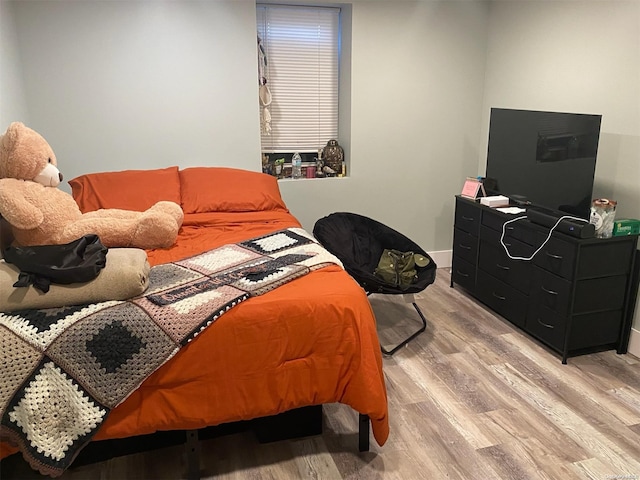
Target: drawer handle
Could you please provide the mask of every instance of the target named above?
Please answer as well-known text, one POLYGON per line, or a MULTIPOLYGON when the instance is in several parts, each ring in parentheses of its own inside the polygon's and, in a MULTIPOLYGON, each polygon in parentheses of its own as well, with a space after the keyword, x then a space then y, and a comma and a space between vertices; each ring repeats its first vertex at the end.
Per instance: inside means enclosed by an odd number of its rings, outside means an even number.
POLYGON ((461 276, 464 277, 469 277, 470 275, 465 273, 458 270, 456 270, 456 273, 461 276))
POLYGON ((462 218, 464 220, 469 221, 473 221, 474 219, 474 217, 468 217, 463 215, 462 218))
POLYGON ((504 242, 504 244, 506 247, 510 247, 513 245, 510 243, 504 242))
POLYGON ((500 269, 507 271, 511 269, 510 268, 509 266, 505 266, 498 264, 495 265, 500 269))
POLYGON ((505 229, 506 230, 512 231, 516 229, 515 228, 511 226, 506 226, 505 229))
POLYGON ((461 244, 459 244, 459 247, 466 250, 471 250, 472 247, 467 245, 461 244))
POLYGON ((503 301, 506 300, 506 297, 500 295, 495 292, 492 292, 492 295, 496 298, 503 301))
POLYGON ((548 324, 544 322, 539 318, 536 320, 543 326, 550 329, 554 329, 555 327, 554 325, 548 324))
POLYGON ((563 256, 559 255, 555 255, 548 252, 546 252, 546 255, 552 258, 560 260, 563 259, 563 256))
POLYGON ((548 294, 553 295, 558 295, 558 292, 551 290, 548 289, 543 286, 541 286, 541 289, 548 294))

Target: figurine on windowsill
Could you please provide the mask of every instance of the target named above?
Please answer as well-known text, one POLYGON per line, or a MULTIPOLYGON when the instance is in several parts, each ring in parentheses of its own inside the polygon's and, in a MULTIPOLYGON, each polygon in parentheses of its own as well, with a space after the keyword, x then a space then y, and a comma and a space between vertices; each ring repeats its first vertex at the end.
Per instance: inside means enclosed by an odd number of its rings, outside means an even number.
MULTIPOLYGON (((332 174, 329 175, 334 177, 337 173, 342 171, 342 166, 344 159, 344 150, 338 143, 336 139, 330 139, 327 143, 323 150, 323 154, 322 156, 324 160, 325 166, 332 170, 332 174)), ((330 173, 325 170, 325 173, 329 174, 330 173)))
POLYGON ((318 155, 319 156, 315 157, 316 163, 316 176, 317 178, 321 178, 325 176, 325 173, 323 172, 324 162, 323 157, 322 159, 323 149, 319 149, 318 151, 318 155))
POLYGON ((262 157, 262 172, 266 174, 273 175, 273 166, 269 161, 269 155, 267 154, 263 154, 262 157))
POLYGON ((322 170, 327 177, 335 177, 337 173, 337 172, 327 165, 325 165, 322 169, 322 170))
POLYGON ((274 162, 274 172, 276 177, 279 178, 284 178, 284 158, 279 158, 281 159, 276 159, 274 162))

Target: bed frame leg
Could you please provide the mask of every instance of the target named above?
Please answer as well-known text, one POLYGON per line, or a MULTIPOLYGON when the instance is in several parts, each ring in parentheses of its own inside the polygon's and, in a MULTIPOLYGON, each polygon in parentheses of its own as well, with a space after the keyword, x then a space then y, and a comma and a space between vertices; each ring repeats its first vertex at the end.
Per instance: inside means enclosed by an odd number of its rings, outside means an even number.
POLYGON ((186 447, 187 470, 187 480, 200 480, 200 443, 198 437, 198 430, 186 430, 186 442, 185 449, 186 447))
POLYGON ((364 452, 369 451, 370 446, 369 439, 370 433, 369 431, 370 423, 368 415, 359 414, 359 451, 364 452))

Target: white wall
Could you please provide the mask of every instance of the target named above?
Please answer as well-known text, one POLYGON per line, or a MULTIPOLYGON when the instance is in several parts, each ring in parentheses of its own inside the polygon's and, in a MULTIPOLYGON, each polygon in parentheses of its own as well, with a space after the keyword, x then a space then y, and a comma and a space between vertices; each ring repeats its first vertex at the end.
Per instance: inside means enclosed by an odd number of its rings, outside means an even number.
MULTIPOLYGON (((513 108, 602 114, 601 136, 597 160, 594 196, 618 200, 617 218, 640 218, 640 1, 556 1, 552 2, 530 1, 491 1, 481 142, 479 164, 479 171, 484 172, 489 114, 491 107, 513 108)), ((635 311, 634 328, 640 331, 640 304, 635 311)))
POLYGON ((464 177, 476 174, 486 44, 485 44, 488 8, 485 2, 429 2, 423 1, 377 2, 353 1, 352 18, 351 136, 349 178, 281 183, 281 189, 293 212, 310 228, 315 220, 334 211, 350 211, 370 216, 404 233, 429 251, 451 249, 452 241, 454 195, 460 191, 464 177))
POLYGON ((19 58, 18 47, 12 4, 8 2, 0 1, 0 135, 11 122, 16 121, 28 122, 28 115, 23 86, 23 79, 21 63, 19 58))
POLYGON ((154 1, 127 2, 95 1, 33 1, 13 3, 31 125, 47 139, 56 152, 60 167, 68 179, 87 172, 182 165, 229 165, 256 170, 260 168, 260 152, 256 62, 255 3, 250 1, 154 1))
MULTIPOLYGON (((20 54, 24 62, 24 83, 33 127, 49 139, 67 179, 86 172, 180 165, 227 165, 259 170, 259 119, 256 82, 255 5, 253 1, 168 1, 127 2, 91 1, 15 2, 20 54)), ((353 7, 351 92, 344 92, 351 103, 350 178, 343 179, 282 182, 281 190, 292 211, 310 231, 317 219, 333 211, 353 211, 373 216, 405 233, 429 250, 450 250, 453 218, 453 195, 459 191, 463 176, 475 174, 479 131, 487 17, 487 4, 480 2, 381 2, 355 1, 353 7)))

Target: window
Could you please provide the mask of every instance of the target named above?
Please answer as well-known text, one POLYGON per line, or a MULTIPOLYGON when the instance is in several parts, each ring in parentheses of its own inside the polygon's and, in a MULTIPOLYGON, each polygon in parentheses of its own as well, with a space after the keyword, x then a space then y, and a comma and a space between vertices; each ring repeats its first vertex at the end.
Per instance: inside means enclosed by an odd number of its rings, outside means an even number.
POLYGON ((307 7, 257 4, 258 36, 264 51, 263 74, 268 90, 265 95, 261 95, 263 126, 261 137, 262 151, 266 153, 314 152, 325 146, 328 140, 338 138, 338 99, 340 31, 340 9, 333 7, 307 7), (265 107, 270 118, 270 133, 265 126, 265 107))

